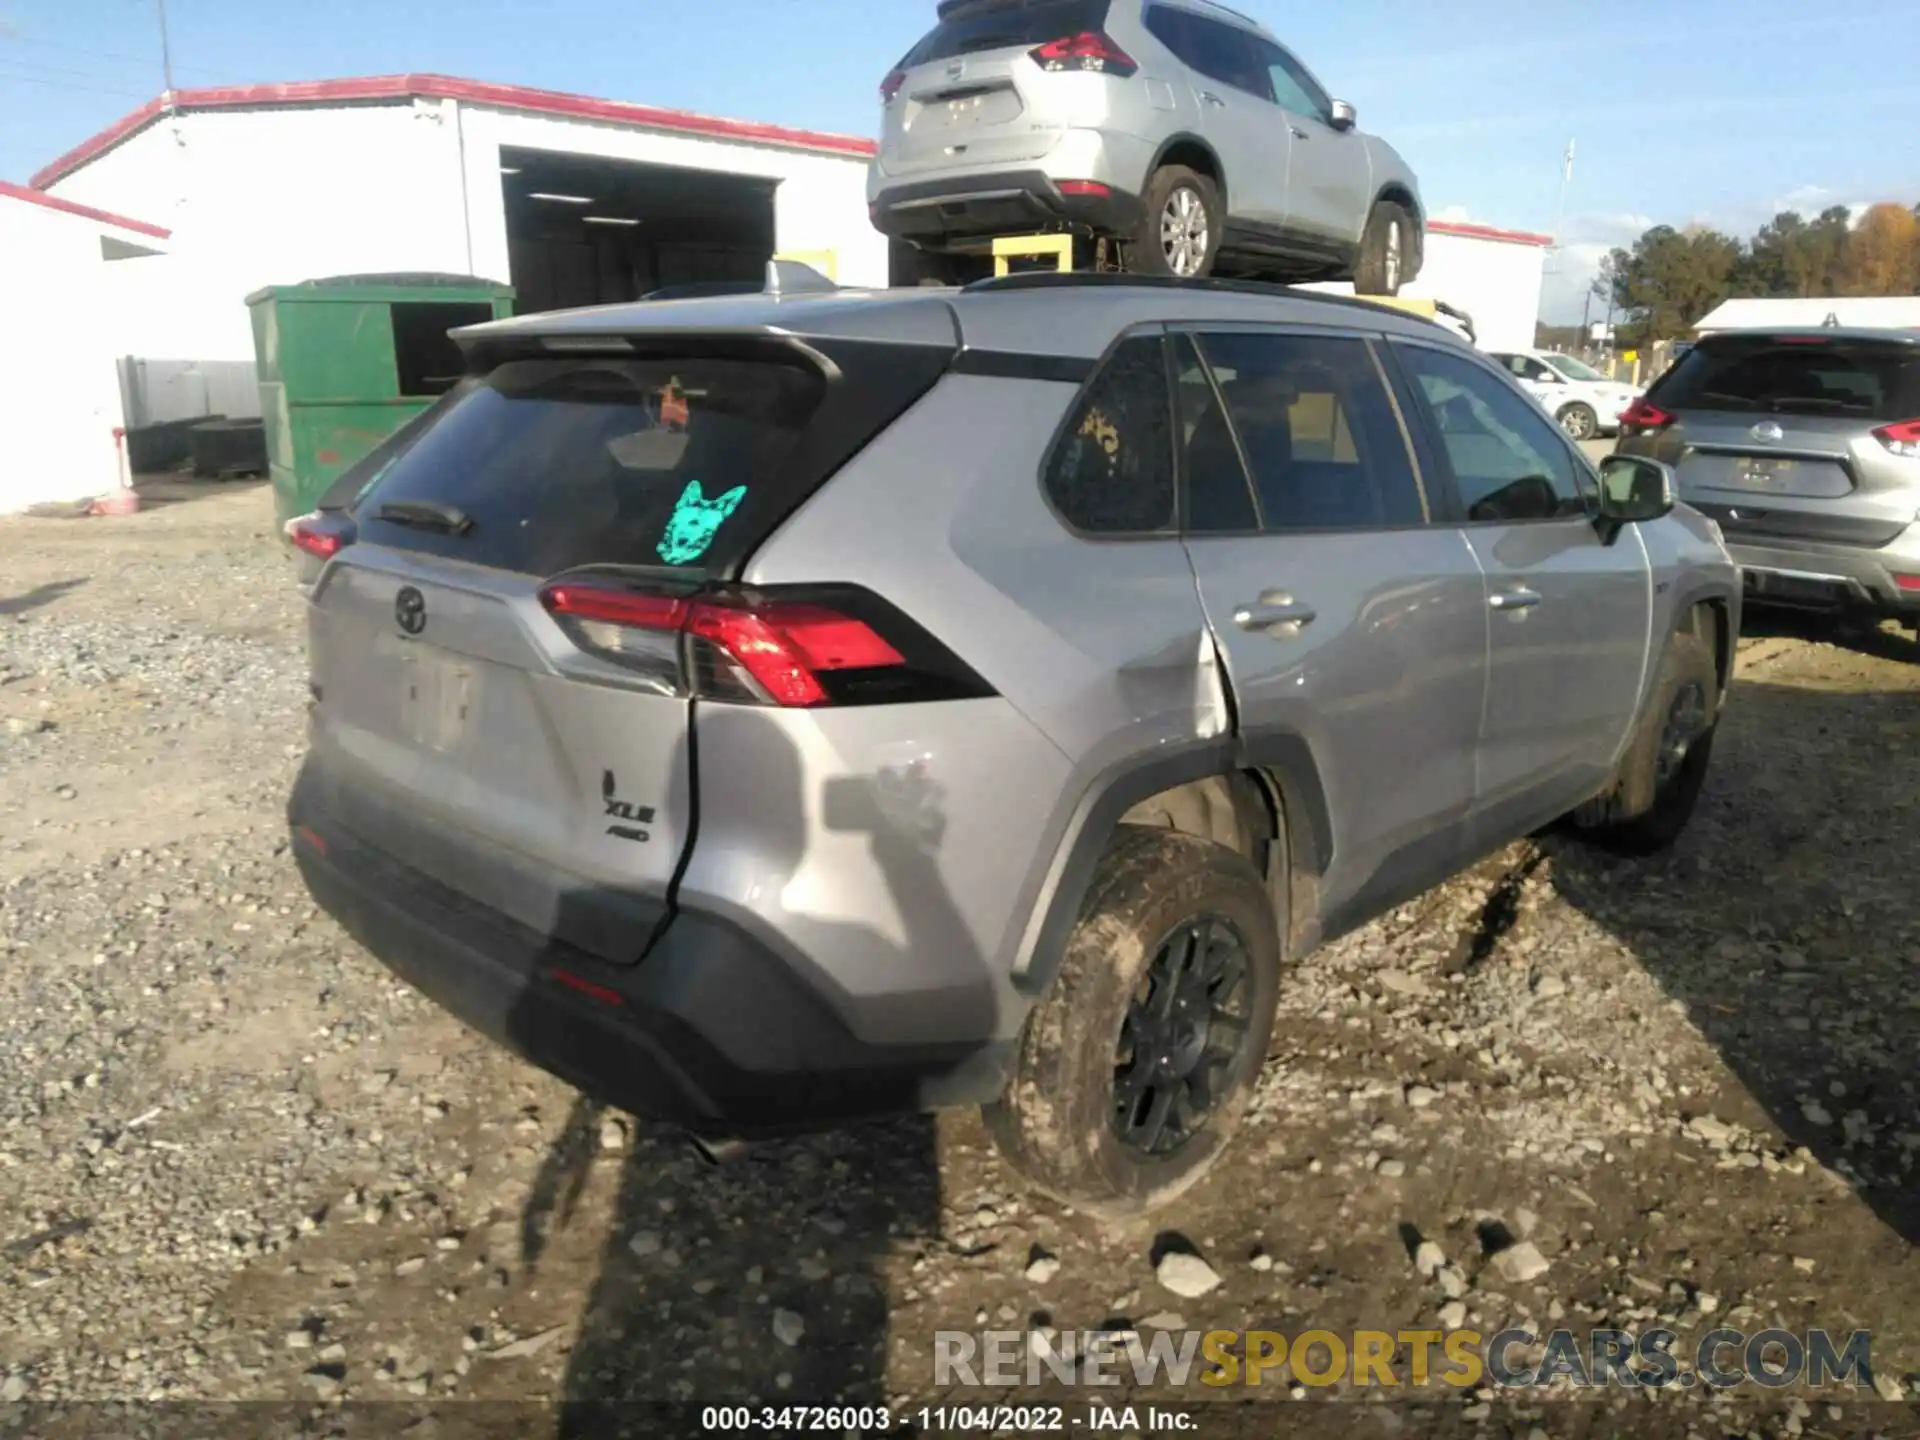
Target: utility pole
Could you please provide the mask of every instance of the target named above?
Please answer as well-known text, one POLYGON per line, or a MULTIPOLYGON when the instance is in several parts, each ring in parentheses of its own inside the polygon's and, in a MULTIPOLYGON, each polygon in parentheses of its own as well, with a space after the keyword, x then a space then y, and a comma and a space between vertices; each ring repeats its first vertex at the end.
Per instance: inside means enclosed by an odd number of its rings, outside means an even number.
POLYGON ((1563 229, 1566 198, 1573 171, 1576 150, 1575 139, 1570 139, 1565 153, 1562 179, 1557 198, 1553 232, 1555 267, 1557 272, 1559 259, 1564 249, 1563 229))
POLYGON ((165 0, 156 0, 163 67, 164 101, 167 108, 171 110, 174 87, 174 81, 165 0))

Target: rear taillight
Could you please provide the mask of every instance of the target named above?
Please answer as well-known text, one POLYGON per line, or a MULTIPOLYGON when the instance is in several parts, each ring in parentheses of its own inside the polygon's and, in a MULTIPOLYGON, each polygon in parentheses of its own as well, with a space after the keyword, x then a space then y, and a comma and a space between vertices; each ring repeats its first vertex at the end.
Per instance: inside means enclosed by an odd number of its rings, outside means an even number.
POLYGON ((1913 593, 1920 593, 1920 575, 1910 575, 1898 574, 1893 577, 1897 587, 1904 592, 1913 593))
POLYGON ((900 68, 889 72, 880 84, 880 96, 883 103, 890 103, 899 95, 906 81, 906 72, 900 68))
POLYGON ((552 582, 541 593, 542 604, 579 648, 645 675, 678 693, 731 702, 797 708, 968 698, 994 692, 941 644, 883 601, 851 587, 755 592, 651 593, 594 580, 552 582))
POLYGON ((1916 419, 1887 425, 1872 431, 1873 437, 1891 452, 1904 458, 1920 459, 1920 419, 1916 419))
POLYGON ((1623 435, 1632 436, 1659 430, 1672 425, 1676 419, 1674 415, 1652 404, 1644 397, 1638 397, 1632 401, 1620 415, 1619 423, 1623 435))
POLYGON ((1138 69, 1136 62, 1108 36, 1101 32, 1088 31, 1054 40, 1030 52, 1030 58, 1043 69, 1052 72, 1094 72, 1125 78, 1134 75, 1138 69))
POLYGON ((328 512, 315 511, 289 520, 283 528, 283 537, 293 547, 320 560, 330 560, 354 540, 354 526, 346 517, 328 512))

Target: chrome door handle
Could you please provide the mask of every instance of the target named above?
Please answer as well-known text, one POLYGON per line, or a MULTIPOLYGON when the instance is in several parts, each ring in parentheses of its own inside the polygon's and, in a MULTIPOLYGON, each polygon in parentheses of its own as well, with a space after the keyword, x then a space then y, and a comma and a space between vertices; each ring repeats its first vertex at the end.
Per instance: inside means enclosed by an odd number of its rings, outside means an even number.
POLYGON ((1285 592, 1267 591, 1257 601, 1236 607, 1233 620, 1240 629, 1253 632, 1280 632, 1284 635, 1297 634, 1301 628, 1317 619, 1317 613, 1312 607, 1298 602, 1285 592))
POLYGON ((1294 138, 1304 140, 1310 138, 1309 133, 1297 127, 1292 127, 1291 132, 1294 138))
POLYGON ((1202 91, 1199 96, 1205 103, 1217 106, 1225 106, 1225 101, 1217 94, 1210 91, 1202 91))
POLYGON ((1517 587, 1509 590, 1493 593, 1489 598, 1489 603, 1494 609, 1504 611, 1519 611, 1529 609, 1541 603, 1542 597, 1535 591, 1522 587, 1517 587))

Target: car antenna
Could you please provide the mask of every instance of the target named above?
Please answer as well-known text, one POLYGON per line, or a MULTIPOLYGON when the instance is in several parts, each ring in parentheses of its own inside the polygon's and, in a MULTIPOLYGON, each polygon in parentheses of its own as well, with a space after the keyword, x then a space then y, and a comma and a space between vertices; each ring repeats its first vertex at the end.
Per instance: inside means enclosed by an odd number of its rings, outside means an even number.
POLYGON ((775 258, 769 261, 763 293, 773 297, 792 295, 830 293, 837 292, 840 288, 831 278, 802 262, 775 258))

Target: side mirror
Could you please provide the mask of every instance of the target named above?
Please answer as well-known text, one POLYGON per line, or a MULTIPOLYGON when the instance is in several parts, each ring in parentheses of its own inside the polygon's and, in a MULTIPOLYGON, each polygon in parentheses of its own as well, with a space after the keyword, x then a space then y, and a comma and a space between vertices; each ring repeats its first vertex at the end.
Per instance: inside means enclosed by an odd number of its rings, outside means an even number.
POLYGON ((1673 470, 1667 464, 1639 457, 1614 454, 1601 461, 1598 520, 1611 534, 1627 524, 1657 520, 1671 512, 1676 503, 1676 484, 1673 470))
POLYGON ((1339 131, 1352 131, 1357 125, 1357 113, 1353 105, 1343 100, 1334 100, 1331 104, 1330 122, 1333 128, 1339 131))

